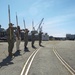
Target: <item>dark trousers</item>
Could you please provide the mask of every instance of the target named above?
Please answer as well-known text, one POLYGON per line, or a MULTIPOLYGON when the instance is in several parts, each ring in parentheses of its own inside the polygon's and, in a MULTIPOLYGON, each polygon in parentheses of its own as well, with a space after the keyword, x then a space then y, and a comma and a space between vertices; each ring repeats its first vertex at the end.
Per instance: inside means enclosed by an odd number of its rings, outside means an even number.
POLYGON ((8 51, 9 55, 12 55, 12 53, 14 45, 14 40, 9 40, 8 43, 8 51))
POLYGON ((33 38, 32 40, 32 46, 34 46, 34 44, 35 40, 33 38))
POLYGON ((28 41, 29 40, 25 40, 24 45, 24 47, 27 47, 28 41))
POLYGON ((42 39, 39 39, 39 45, 41 45, 42 39))

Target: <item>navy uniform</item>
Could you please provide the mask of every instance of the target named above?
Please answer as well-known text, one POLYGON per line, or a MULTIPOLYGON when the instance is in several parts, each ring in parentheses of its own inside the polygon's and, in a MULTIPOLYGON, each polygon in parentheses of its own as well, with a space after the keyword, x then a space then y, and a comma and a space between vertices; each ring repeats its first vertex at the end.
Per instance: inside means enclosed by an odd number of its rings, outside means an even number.
POLYGON ((16 33, 16 50, 18 50, 19 52, 20 48, 19 45, 20 47, 21 37, 21 33, 20 26, 17 26, 16 33))
POLYGON ((41 46, 42 38, 42 34, 43 34, 40 30, 39 35, 39 46, 41 46))
POLYGON ((25 29, 25 31, 24 35, 25 33, 24 38, 24 45, 25 49, 27 49, 28 39, 28 34, 29 30, 27 29, 25 29))
POLYGON ((35 38, 35 34, 38 32, 36 31, 31 31, 32 35, 32 47, 36 47, 34 46, 35 38))
POLYGON ((14 45, 14 31, 13 24, 11 23, 9 23, 9 28, 7 30, 7 36, 8 46, 8 50, 9 56, 10 56, 14 55, 12 53, 14 45))

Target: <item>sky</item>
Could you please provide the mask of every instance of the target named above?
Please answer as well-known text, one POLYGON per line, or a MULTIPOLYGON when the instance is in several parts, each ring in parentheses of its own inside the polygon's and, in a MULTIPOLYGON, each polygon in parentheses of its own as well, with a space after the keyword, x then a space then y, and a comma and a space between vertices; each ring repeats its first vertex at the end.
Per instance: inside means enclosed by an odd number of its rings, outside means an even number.
POLYGON ((0 24, 2 27, 3 28, 7 29, 8 27, 9 22, 8 13, 8 5, 10 5, 10 10, 11 22, 15 25, 13 26, 17 26, 16 23, 16 13, 17 11, 18 21, 19 26, 20 24, 21 29, 24 29, 23 17, 25 19, 26 27, 27 28, 30 30, 32 30, 32 21, 34 21, 35 30, 36 29, 37 29, 40 23, 42 18, 44 18, 44 19, 41 25, 42 26, 42 30, 44 33, 48 33, 50 36, 59 37, 65 37, 67 33, 68 34, 75 34, 75 0, 0 0, 0 24))

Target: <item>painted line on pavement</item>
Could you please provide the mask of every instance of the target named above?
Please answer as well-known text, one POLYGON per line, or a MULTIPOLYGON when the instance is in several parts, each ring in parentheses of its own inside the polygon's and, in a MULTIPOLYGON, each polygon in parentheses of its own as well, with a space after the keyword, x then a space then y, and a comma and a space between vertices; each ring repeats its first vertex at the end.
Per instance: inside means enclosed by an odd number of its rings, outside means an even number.
MULTIPOLYGON (((29 71, 30 67, 31 66, 32 62, 36 54, 37 54, 37 53, 42 47, 39 48, 39 49, 35 50, 29 57, 24 65, 23 68, 21 72, 20 75, 24 75, 24 72, 25 72, 26 68, 27 67, 27 64, 29 67, 26 72, 25 75, 28 74, 28 71, 29 71), (28 61, 30 64, 28 65, 28 61), (34 56, 32 57, 32 56, 34 56), (30 60, 31 59, 31 60, 30 60), (30 62, 29 61, 30 61, 30 62)), ((47 43, 48 44, 49 42, 47 43)), ((46 43, 45 43, 46 44, 46 43)))
POLYGON ((29 57, 24 65, 22 70, 20 74, 21 75, 23 75, 27 65, 31 58, 34 54, 34 53, 40 49, 40 48, 36 50, 35 50, 29 57))
POLYGON ((25 73, 25 75, 28 75, 28 73, 32 63, 35 56, 41 48, 41 46, 35 53, 32 58, 31 60, 25 73))
POLYGON ((64 59, 60 56, 56 50, 55 51, 53 47, 53 51, 56 56, 59 60, 67 69, 72 75, 75 75, 75 71, 64 59))

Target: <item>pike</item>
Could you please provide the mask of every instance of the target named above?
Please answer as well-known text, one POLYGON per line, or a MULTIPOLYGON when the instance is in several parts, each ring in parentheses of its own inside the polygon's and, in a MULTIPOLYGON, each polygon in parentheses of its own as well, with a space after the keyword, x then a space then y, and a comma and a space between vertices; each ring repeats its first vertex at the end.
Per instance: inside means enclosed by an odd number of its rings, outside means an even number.
MULTIPOLYGON (((24 28, 25 30, 26 29, 25 21, 23 17, 24 28)), ((24 34, 24 37, 26 35, 24 34)), ((25 31, 24 29, 24 31, 25 34, 25 31)))
POLYGON ((35 30, 34 23, 34 21, 32 21, 32 26, 33 32, 35 30))
MULTIPOLYGON (((10 14, 10 5, 8 5, 8 12, 9 24, 11 23, 10 14)), ((11 28, 10 30, 10 40, 11 38, 11 28)))
POLYGON ((18 27, 18 17, 16 12, 16 23, 18 27))
POLYGON ((11 23, 10 14, 10 5, 8 5, 8 11, 9 23, 11 23))
POLYGON ((24 27, 26 30, 25 20, 23 18, 24 27))
MULTIPOLYGON (((18 17, 16 12, 16 22, 18 28, 18 17)), ((18 37, 19 40, 19 31, 17 27, 18 37)))

